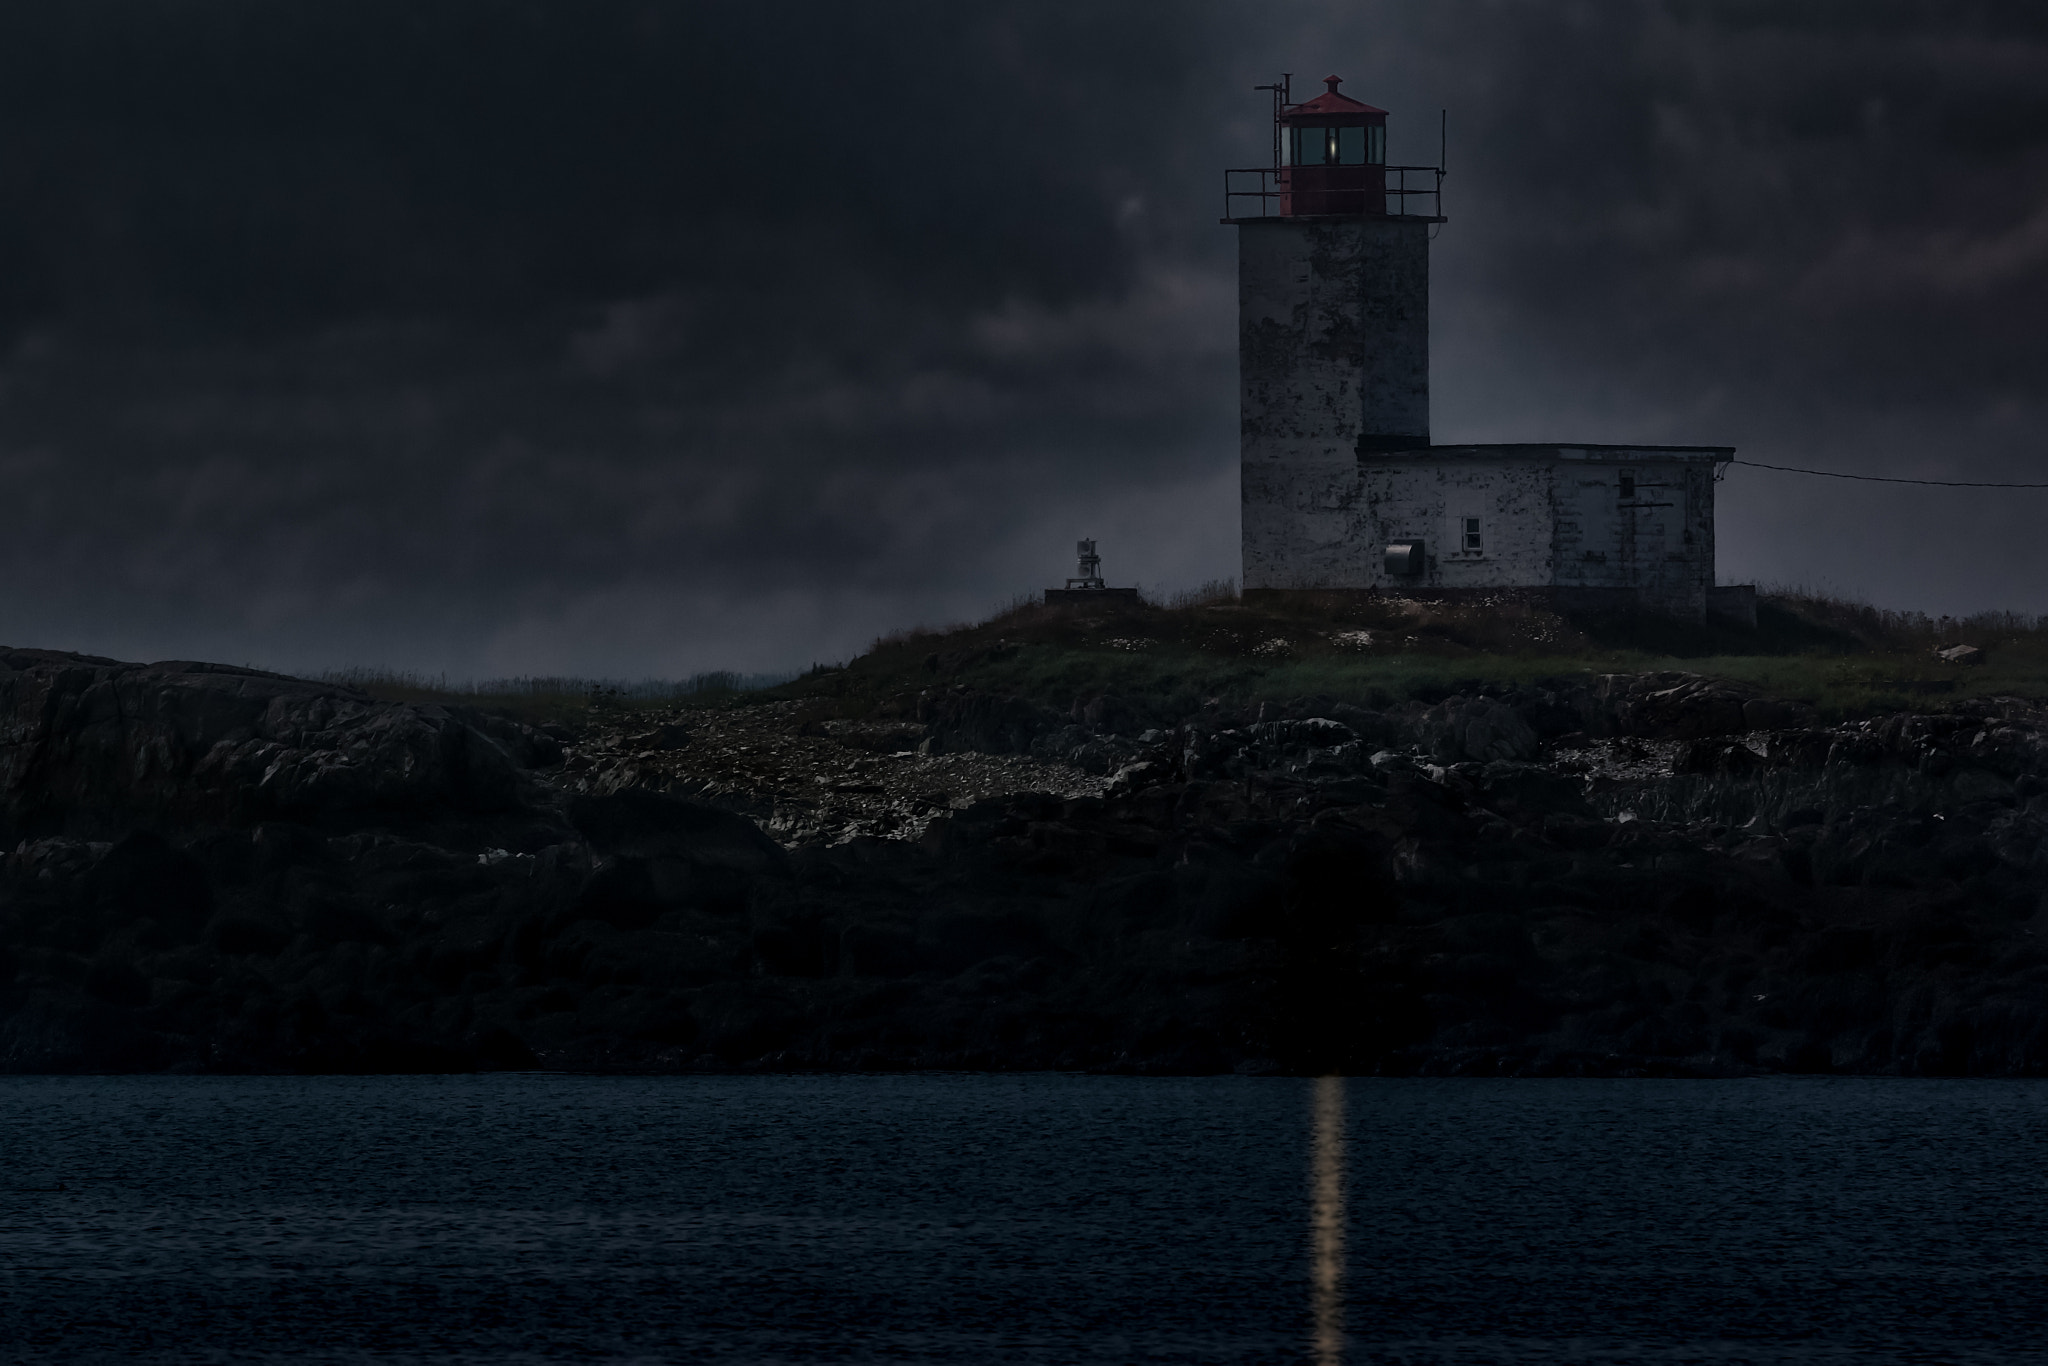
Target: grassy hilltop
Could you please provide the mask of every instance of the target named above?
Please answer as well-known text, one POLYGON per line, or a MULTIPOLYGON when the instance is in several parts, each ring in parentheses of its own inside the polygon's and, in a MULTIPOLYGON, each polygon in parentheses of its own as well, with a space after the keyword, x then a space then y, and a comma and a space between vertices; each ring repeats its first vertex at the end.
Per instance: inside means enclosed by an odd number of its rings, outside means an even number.
MULTIPOLYGON (((938 687, 1012 696, 1057 709, 1103 694, 1138 699, 1160 715, 1190 715, 1211 698, 1235 705, 1319 696, 1373 707, 1561 676, 1679 670, 1748 684, 1771 695, 1812 703, 1827 720, 1898 710, 1932 710, 1977 696, 2048 697, 2048 621, 2004 612, 1937 620, 1796 590, 1762 596, 1755 630, 1650 617, 1569 618, 1505 592, 1493 600, 1460 604, 1330 594, 1248 603, 1224 582, 1164 603, 1049 608, 1024 599, 978 624, 892 632, 844 667, 821 667, 778 687, 744 690, 734 675, 704 675, 683 685, 650 685, 598 695, 605 708, 655 709, 808 699, 842 715, 887 714, 904 699, 938 687), (1936 659, 1936 650, 1959 643, 1984 649, 1982 665, 1961 668, 1936 659)), ((401 675, 338 676, 386 700, 458 700, 512 712, 528 720, 572 723, 590 713, 593 684, 577 680, 520 680, 462 688, 401 675)))

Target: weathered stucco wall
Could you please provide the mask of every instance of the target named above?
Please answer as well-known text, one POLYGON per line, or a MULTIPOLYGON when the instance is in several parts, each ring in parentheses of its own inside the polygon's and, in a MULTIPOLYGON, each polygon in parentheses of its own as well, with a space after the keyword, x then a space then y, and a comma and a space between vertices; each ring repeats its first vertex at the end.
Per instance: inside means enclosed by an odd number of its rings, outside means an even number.
POLYGON ((1246 459, 1349 461, 1361 437, 1404 437, 1419 446, 1429 444, 1427 224, 1404 219, 1256 219, 1240 224, 1240 354, 1242 439, 1246 459))
POLYGON ((1380 552, 1365 518, 1357 462, 1348 456, 1344 463, 1245 461, 1242 467, 1242 533, 1244 586, 1249 589, 1360 588, 1372 586, 1380 552))
POLYGON ((1723 452, 1702 448, 1468 447, 1363 457, 1359 462, 1354 533, 1376 551, 1362 560, 1369 571, 1368 585, 1397 591, 1402 588, 1554 587, 1604 592, 1625 591, 1643 605, 1687 615, 1699 615, 1714 577, 1713 469, 1723 452), (1387 580, 1377 550, 1395 540, 1422 540, 1426 546, 1425 571, 1417 580, 1387 580))
POLYGON ((1356 458, 1360 442, 1428 444, 1428 223, 1387 219, 1267 219, 1240 224, 1240 354, 1244 583, 1248 588, 1363 587, 1370 583, 1379 551, 1362 543, 1356 458))
POLYGON ((1373 586, 1483 587, 1548 585, 1551 581, 1552 541, 1551 477, 1546 463, 1540 461, 1466 458, 1432 458, 1424 453, 1365 460, 1359 468, 1365 514, 1360 531, 1380 549, 1393 540, 1423 540, 1428 568, 1420 583, 1386 581, 1379 554, 1373 555, 1373 586), (1479 550, 1466 550, 1464 542, 1466 519, 1478 519, 1479 550))
POLYGON ((1648 451, 1575 452, 1566 447, 1556 469, 1555 583, 1568 588, 1632 589, 1645 605, 1692 616, 1702 613, 1715 573, 1713 459, 1679 457, 1648 451))

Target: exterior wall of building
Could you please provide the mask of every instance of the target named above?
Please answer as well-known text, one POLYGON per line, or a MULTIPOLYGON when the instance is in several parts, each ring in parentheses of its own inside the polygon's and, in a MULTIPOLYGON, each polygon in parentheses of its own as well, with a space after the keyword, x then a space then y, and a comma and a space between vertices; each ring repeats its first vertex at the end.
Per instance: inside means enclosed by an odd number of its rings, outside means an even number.
POLYGON ((1240 224, 1240 353, 1244 585, 1249 588, 1366 587, 1374 580, 1380 550, 1359 538, 1364 526, 1356 455, 1361 443, 1428 445, 1427 223, 1397 219, 1251 219, 1240 224))
MULTIPOLYGON (((1386 589, 1554 588, 1584 594, 1589 602, 1629 601, 1686 616, 1701 616, 1714 578, 1713 469, 1723 453, 1709 450, 1475 446, 1364 457, 1360 460, 1353 534, 1371 548, 1364 585, 1386 589), (1425 547, 1425 572, 1416 579, 1392 580, 1385 575, 1380 552, 1390 541, 1421 540, 1425 547)), ((1286 587, 1353 586, 1335 581, 1286 587)))
POLYGON ((1644 605, 1688 616, 1702 615, 1715 572, 1713 459, 1681 458, 1649 451, 1606 451, 1579 453, 1564 447, 1555 468, 1556 552, 1555 583, 1562 587, 1602 590, 1629 589, 1644 605), (1624 497, 1624 479, 1628 479, 1632 496, 1624 497))
POLYGON ((1365 512, 1359 532, 1373 545, 1371 586, 1386 588, 1417 586, 1450 588, 1549 585, 1552 578, 1552 480, 1546 463, 1526 460, 1436 459, 1418 452, 1364 460, 1359 470, 1365 512), (1396 540, 1422 540, 1427 568, 1420 582, 1387 580, 1382 562, 1384 546, 1396 540), (1466 549, 1467 519, 1478 519, 1479 549, 1466 549))
POLYGON ((1241 469, 1243 582, 1247 589, 1363 588, 1373 584, 1378 553, 1367 527, 1356 460, 1342 462, 1245 461, 1241 469))

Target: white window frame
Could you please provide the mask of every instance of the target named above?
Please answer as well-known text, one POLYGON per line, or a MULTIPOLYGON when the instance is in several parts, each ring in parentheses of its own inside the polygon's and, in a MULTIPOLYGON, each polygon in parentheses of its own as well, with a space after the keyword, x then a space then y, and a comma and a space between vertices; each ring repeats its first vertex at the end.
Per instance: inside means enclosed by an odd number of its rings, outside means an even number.
POLYGON ((1460 514, 1459 519, 1459 554, 1472 558, 1483 558, 1485 553, 1483 520, 1478 514, 1460 514))

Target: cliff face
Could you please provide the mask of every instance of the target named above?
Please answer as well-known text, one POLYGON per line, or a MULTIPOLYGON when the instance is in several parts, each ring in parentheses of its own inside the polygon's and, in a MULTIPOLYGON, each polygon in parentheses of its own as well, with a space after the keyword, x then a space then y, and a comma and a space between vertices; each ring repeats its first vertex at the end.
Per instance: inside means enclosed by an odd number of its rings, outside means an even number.
POLYGON ((9 852, 0 889, 0 1065, 13 1070, 826 1067, 946 1066, 1720 1074, 1754 1069, 2003 1074, 2048 1072, 2048 714, 2011 700, 1822 728, 1800 707, 1683 675, 1619 675, 1371 711, 1321 700, 1166 718, 1111 697, 1053 716, 1012 698, 934 691, 882 722, 820 720, 792 704, 593 724, 567 741, 462 709, 380 704, 347 690, 203 664, 137 666, 29 650, 0 653, 0 815, 9 852))
POLYGON ((0 819, 7 834, 117 832, 140 823, 187 827, 396 810, 465 812, 509 809, 518 803, 519 761, 546 758, 548 742, 474 715, 459 718, 445 708, 380 704, 335 688, 229 666, 184 662, 141 665, 48 651, 0 650, 0 819))

